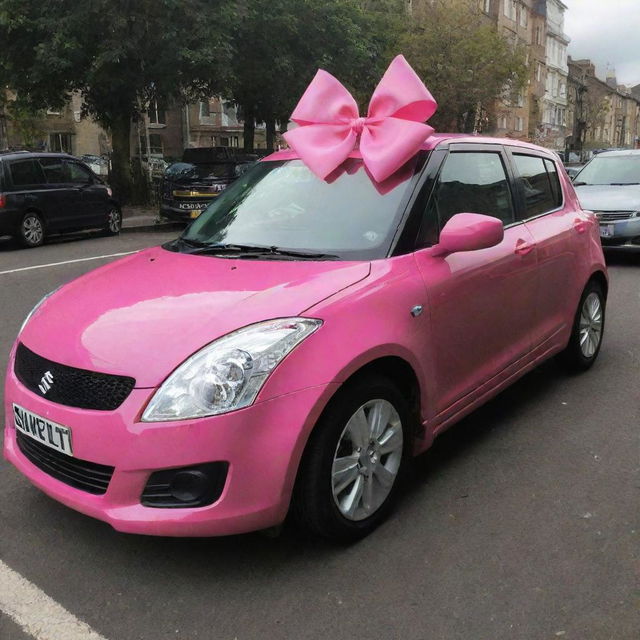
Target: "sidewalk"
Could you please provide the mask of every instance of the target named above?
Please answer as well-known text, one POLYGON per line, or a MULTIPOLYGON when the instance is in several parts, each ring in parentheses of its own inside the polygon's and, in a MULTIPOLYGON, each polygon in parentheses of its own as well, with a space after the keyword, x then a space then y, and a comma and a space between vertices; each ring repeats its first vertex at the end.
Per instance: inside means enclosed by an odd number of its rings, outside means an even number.
POLYGON ((157 222, 157 208, 137 206, 125 205, 122 209, 123 218, 122 233, 139 232, 146 232, 159 230, 164 231, 175 229, 176 230, 184 229, 186 225, 184 223, 167 221, 157 222))

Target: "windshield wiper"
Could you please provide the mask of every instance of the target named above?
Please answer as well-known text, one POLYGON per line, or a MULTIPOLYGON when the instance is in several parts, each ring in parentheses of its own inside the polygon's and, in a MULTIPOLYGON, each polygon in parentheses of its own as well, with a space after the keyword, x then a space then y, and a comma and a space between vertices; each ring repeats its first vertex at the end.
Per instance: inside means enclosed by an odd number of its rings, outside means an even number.
POLYGON ((276 258, 281 257, 296 259, 321 260, 332 260, 339 259, 339 256, 325 253, 307 252, 283 249, 275 246, 264 246, 237 244, 209 244, 183 239, 183 241, 194 246, 195 250, 189 253, 201 255, 232 255, 239 258, 250 257, 272 257, 276 258))
POLYGON ((615 186, 638 185, 640 183, 636 182, 623 182, 625 183, 617 182, 613 182, 608 184, 615 186))

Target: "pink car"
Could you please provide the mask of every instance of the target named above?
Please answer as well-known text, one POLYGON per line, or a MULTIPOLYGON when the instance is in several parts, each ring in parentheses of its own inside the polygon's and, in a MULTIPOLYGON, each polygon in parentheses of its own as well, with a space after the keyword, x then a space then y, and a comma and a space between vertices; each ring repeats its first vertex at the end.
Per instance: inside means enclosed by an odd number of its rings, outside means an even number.
POLYGON ((333 539, 353 539, 369 533, 390 511, 411 457, 428 449, 435 436, 545 360, 558 353, 573 368, 588 369, 599 353, 604 327, 607 276, 595 217, 582 209, 555 153, 516 141, 440 134, 431 136, 416 156, 384 183, 372 181, 357 152, 325 181, 318 178, 291 151, 275 154, 255 166, 226 191, 176 241, 121 259, 68 283, 40 303, 26 321, 11 354, 6 385, 4 455, 41 490, 65 504, 125 532, 174 536, 230 535, 279 525, 290 512, 310 531, 333 539))

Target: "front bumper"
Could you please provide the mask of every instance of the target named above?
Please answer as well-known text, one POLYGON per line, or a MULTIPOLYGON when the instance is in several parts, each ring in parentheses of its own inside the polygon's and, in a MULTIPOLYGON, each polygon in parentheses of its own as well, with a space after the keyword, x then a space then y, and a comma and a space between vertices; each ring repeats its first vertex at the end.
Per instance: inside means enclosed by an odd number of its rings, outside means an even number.
POLYGON ((611 243, 612 244, 622 244, 637 238, 640 239, 640 217, 633 217, 620 220, 611 221, 599 219, 600 231, 601 240, 603 244, 611 243))
POLYGON ((30 392, 15 378, 11 366, 6 379, 4 456, 35 485, 53 498, 85 514, 107 522, 117 530, 132 533, 169 536, 210 536, 234 534, 266 528, 281 523, 286 516, 299 461, 308 436, 323 407, 335 388, 333 384, 305 389, 221 416, 170 423, 139 423, 139 415, 154 389, 135 389, 117 411, 90 411, 54 404, 30 392), (17 446, 12 407, 13 402, 49 420, 69 427, 72 432, 74 457, 116 468, 104 495, 92 495, 55 479, 31 463, 17 446), (195 508, 156 508, 142 506, 140 499, 149 477, 155 471, 224 460, 230 467, 221 497, 210 506, 195 508))

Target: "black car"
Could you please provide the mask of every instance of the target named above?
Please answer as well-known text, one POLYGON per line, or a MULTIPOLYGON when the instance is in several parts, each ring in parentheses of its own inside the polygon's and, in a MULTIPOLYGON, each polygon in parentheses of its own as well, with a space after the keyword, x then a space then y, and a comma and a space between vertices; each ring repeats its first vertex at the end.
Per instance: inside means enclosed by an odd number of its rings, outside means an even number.
POLYGON ((174 220, 187 221, 194 219, 230 184, 259 158, 254 155, 241 153, 226 147, 210 147, 186 149, 181 162, 177 162, 169 166, 163 175, 160 185, 160 216, 174 220))
POLYGON ((122 225, 122 215, 119 205, 112 195, 111 189, 83 163, 67 154, 55 153, 5 152, 0 154, 0 235, 17 236, 26 247, 40 246, 48 235, 101 227, 108 234, 118 234, 122 225))

